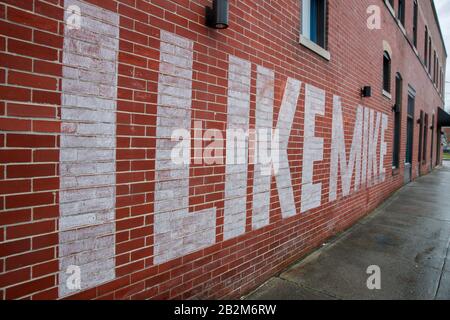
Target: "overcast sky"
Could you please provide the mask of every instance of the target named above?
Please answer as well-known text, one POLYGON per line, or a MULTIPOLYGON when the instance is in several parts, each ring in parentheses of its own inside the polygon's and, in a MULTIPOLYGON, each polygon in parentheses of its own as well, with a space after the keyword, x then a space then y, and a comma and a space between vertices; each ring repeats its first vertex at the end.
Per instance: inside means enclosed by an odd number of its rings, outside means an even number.
MULTIPOLYGON (((450 0, 434 0, 438 13, 441 27, 446 47, 449 55, 450 53, 450 0)), ((450 84, 446 82, 446 107, 449 112, 450 110, 450 84)), ((446 77, 446 81, 450 83, 450 56, 447 60, 446 77)))

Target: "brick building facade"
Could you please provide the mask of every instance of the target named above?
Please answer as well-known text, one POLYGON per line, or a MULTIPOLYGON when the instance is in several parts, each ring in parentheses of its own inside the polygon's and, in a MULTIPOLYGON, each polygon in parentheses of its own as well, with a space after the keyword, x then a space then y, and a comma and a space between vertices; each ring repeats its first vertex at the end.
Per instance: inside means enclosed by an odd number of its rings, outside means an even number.
POLYGON ((402 185, 440 163, 438 108, 443 106, 446 53, 432 1, 264 0, 229 0, 229 29, 217 30, 205 26, 205 6, 212 4, 210 0, 0 0, 0 263, 0 299, 50 299, 67 298, 90 299, 126 299, 235 298, 241 296, 370 212, 402 185), (233 144, 226 138, 225 145, 214 149, 216 162, 208 164, 204 157, 213 139, 207 132, 226 137, 230 128, 248 132, 252 129, 279 130, 278 160, 268 164, 248 159, 253 153, 249 137, 241 146, 247 161, 236 165, 229 160, 233 144), (181 128, 193 134, 179 150, 188 150, 189 163, 173 163, 170 156, 180 143, 170 139, 173 132, 181 128), (361 97, 361 87, 371 86, 371 97, 361 97), (81 289, 76 287, 78 270, 81 289))

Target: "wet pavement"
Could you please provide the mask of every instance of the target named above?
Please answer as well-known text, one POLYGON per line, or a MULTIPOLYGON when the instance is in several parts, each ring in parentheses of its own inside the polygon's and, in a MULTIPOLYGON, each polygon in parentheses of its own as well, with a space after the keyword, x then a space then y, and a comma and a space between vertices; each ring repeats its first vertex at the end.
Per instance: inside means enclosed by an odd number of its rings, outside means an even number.
POLYGON ((245 298, 254 300, 376 299, 450 299, 450 162, 446 161, 444 166, 406 186, 394 195, 372 214, 325 246, 271 279, 245 298), (381 289, 368 289, 367 282, 371 274, 367 273, 368 266, 380 267, 380 278, 381 289))

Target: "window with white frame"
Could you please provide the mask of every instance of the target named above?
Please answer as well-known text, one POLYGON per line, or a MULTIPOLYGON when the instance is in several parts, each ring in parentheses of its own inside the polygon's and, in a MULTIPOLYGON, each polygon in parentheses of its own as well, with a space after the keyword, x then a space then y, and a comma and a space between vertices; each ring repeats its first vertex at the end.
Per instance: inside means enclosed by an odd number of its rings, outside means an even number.
POLYGON ((326 8, 327 0, 302 0, 302 36, 307 38, 319 46, 325 49, 326 47, 326 8))

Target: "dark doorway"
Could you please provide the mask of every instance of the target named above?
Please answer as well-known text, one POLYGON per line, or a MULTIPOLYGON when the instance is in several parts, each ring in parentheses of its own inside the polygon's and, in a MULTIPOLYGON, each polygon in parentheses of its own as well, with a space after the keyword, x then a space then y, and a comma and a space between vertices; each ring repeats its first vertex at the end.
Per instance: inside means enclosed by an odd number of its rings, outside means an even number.
POLYGON ((401 131, 402 99, 402 79, 401 75, 397 72, 396 79, 396 94, 394 112, 394 129, 393 152, 393 162, 392 164, 394 168, 400 168, 400 161, 401 135, 401 131))
POLYGON ((421 109, 420 113, 419 124, 419 142, 418 155, 418 159, 419 169, 422 162, 422 154, 423 146, 424 128, 424 113, 421 109))
POLYGON ((435 120, 435 116, 433 113, 431 127, 430 126, 431 131, 431 145, 430 162, 430 170, 433 170, 434 166, 434 160, 433 162, 434 152, 434 141, 436 121, 435 120))
POLYGON ((410 88, 408 96, 407 126, 406 147, 405 163, 404 180, 405 185, 406 184, 412 181, 412 173, 413 151, 413 146, 414 126, 414 122, 415 100, 415 92, 410 88))
POLYGON ((440 160, 441 154, 441 140, 442 138, 441 127, 437 127, 437 135, 436 152, 436 166, 439 166, 441 163, 441 158, 440 160))

